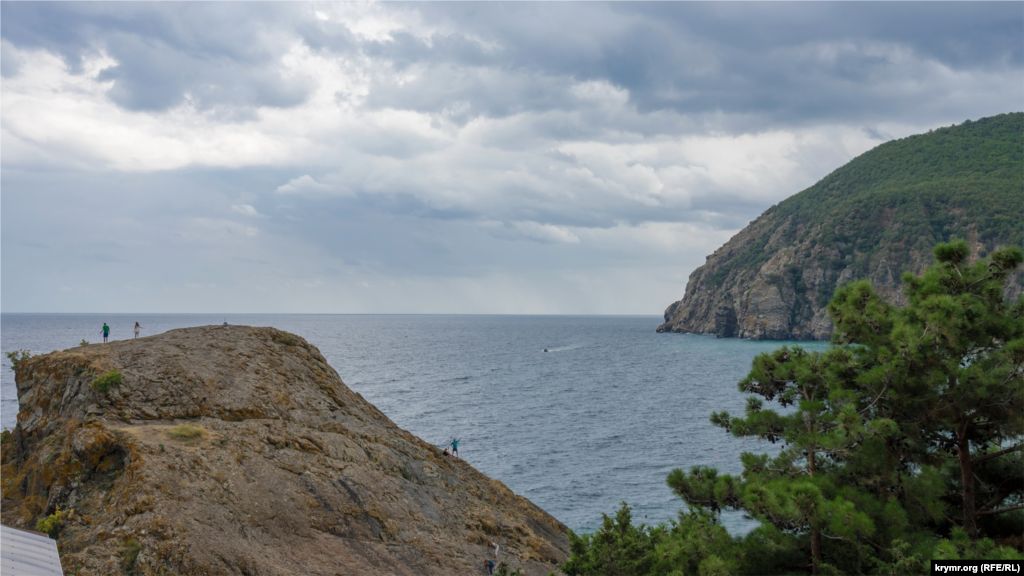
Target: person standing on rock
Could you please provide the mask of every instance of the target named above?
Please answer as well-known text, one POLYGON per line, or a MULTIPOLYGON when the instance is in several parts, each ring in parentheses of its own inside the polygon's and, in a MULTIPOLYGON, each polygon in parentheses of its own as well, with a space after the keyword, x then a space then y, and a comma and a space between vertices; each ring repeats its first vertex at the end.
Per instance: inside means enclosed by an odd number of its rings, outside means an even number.
POLYGON ((138 338, 140 334, 141 325, 137 322, 136 321, 134 328, 134 338, 138 338))
POLYGON ((458 451, 458 443, 461 439, 462 438, 454 439, 454 437, 451 443, 452 449, 452 454, 455 458, 459 456, 458 451))
POLYGON ((107 344, 108 340, 110 330, 109 326, 105 323, 104 322, 102 329, 103 342, 107 344))

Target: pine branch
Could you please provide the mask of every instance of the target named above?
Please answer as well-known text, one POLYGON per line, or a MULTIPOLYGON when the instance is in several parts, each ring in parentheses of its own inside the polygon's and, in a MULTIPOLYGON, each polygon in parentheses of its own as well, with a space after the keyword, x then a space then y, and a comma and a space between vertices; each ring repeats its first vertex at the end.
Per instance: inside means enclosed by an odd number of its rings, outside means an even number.
POLYGON ((858 413, 864 413, 877 403, 880 398, 884 394, 892 380, 891 375, 892 374, 888 374, 885 385, 878 395, 869 405, 858 413))
POLYGON ((1008 453, 1013 452, 1021 448, 1022 446, 1021 444, 1017 444, 1017 445, 992 453, 985 455, 973 460, 972 463, 975 466, 980 463, 984 462, 991 459, 999 457, 1008 453))
POLYGON ((995 497, 985 504, 979 508, 979 511, 985 511, 989 509, 998 504, 1014 492, 1016 491, 1015 487, 1008 490, 1003 490, 995 497))
POLYGON ((1024 504, 1020 504, 1022 505, 1018 505, 1006 508, 995 510, 988 511, 977 513, 977 516, 981 516, 992 515, 1011 511, 1020 509, 1024 509, 1024 504))
POLYGON ((1016 367, 1012 370, 1010 372, 1007 377, 1000 385, 1002 387, 1009 383, 1017 374, 1024 365, 1024 361, 1020 363, 1017 363, 1016 367))

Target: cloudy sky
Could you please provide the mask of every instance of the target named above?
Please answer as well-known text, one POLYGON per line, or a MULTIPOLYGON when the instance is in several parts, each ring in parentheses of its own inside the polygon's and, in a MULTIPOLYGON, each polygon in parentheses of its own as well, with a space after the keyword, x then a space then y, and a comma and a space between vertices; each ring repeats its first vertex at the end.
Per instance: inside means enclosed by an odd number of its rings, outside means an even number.
POLYGON ((807 187, 847 161, 886 140, 1024 107, 1024 3, 805 3, 98 3, 2 2, 0 10, 2 92, 0 96, 1 306, 4 312, 217 312, 657 314, 682 295, 688 274, 711 252, 769 206, 807 187))

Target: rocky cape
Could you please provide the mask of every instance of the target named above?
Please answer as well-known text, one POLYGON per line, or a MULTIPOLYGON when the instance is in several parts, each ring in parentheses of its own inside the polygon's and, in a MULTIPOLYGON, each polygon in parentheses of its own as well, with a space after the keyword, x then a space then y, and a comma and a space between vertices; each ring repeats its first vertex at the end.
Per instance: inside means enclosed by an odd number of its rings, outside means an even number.
POLYGON ((399 427, 342 381, 316 348, 298 336, 270 328, 208 326, 176 330, 146 338, 85 346, 26 359, 15 366, 20 409, 18 424, 2 447, 2 520, 5 525, 34 529, 39 518, 72 508, 57 539, 66 575, 144 574, 217 575, 447 575, 480 573, 489 541, 499 541, 512 569, 521 566, 525 575, 547 575, 568 557, 567 527, 536 506, 462 460, 445 457, 440 450, 399 427), (113 370, 122 374, 122 382, 103 393, 90 385, 113 370), (182 423, 204 430, 206 435, 190 439, 180 437, 182 423), (142 548, 132 564, 130 551, 136 543, 142 548))
MULTIPOLYGON (((866 278, 887 302, 905 306, 901 277, 906 271, 917 275, 934 262, 932 248, 954 237, 968 239, 975 259, 1001 246, 1024 246, 1024 175, 1020 168, 1024 160, 1024 112, 982 119, 883 144, 848 163, 816 184, 769 209, 712 254, 689 277, 683 299, 668 306, 658 332, 694 333, 765 340, 829 340, 833 327, 826 308, 837 286, 866 278)), ((1024 285, 1024 273, 1018 272, 1009 280, 1006 298, 1017 298, 1024 285)))

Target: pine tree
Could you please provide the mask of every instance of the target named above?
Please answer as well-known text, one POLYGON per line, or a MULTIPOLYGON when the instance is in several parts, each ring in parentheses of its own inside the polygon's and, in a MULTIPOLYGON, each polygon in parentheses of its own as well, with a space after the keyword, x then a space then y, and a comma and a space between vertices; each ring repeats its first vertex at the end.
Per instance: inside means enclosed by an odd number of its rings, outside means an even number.
POLYGON ((904 278, 908 307, 896 309, 884 304, 865 281, 839 289, 828 310, 836 325, 836 342, 861 345, 856 349, 862 392, 878 395, 874 413, 898 423, 901 441, 889 448, 900 458, 917 465, 941 468, 954 458, 960 476, 950 483, 959 491, 959 502, 951 502, 949 518, 962 526, 971 539, 979 538, 979 518, 1024 509, 1024 469, 1020 465, 1021 440, 1024 435, 1024 297, 1011 304, 1003 299, 1005 281, 1024 258, 1020 250, 1013 248, 998 250, 988 259, 969 265, 969 246, 960 240, 935 248, 937 262, 918 279, 908 274, 904 278))
POLYGON ((762 521, 762 530, 752 536, 786 543, 808 559, 804 564, 816 575, 827 565, 866 570, 878 555, 890 555, 895 562, 904 558, 904 541, 944 535, 951 522, 961 525, 971 539, 979 538, 978 518, 1024 509, 1024 469, 1019 465, 1024 416, 1024 302, 1006 303, 1001 295, 1009 274, 1024 258, 1019 249, 1003 249, 973 266, 967 265, 967 243, 958 241, 935 248, 937 262, 920 278, 904 277, 909 305, 901 309, 884 302, 865 281, 839 289, 828 309, 836 325, 833 347, 826 352, 811 352, 789 346, 755 358, 751 372, 738 386, 749 396, 744 418, 716 412, 710 420, 736 435, 784 443, 777 456, 743 454, 743 476, 735 478, 704 467, 670 473, 668 484, 692 507, 717 512, 722 509, 738 510, 762 521), (764 409, 764 401, 776 401, 785 412, 764 409), (950 476, 951 461, 959 473, 950 476), (950 488, 959 496, 950 500, 950 488))
POLYGON ((859 483, 861 479, 878 477, 882 463, 863 455, 879 451, 877 445, 867 451, 867 445, 881 443, 893 429, 887 422, 866 421, 858 411, 860 399, 842 388, 842 380, 834 376, 847 351, 809 352, 798 347, 786 347, 756 358, 750 375, 738 384, 741 391, 756 395, 748 398, 745 418, 732 417, 726 412, 712 414, 711 421, 738 436, 752 436, 774 443, 785 443, 777 456, 742 454, 744 472, 740 480, 729 475, 719 477, 713 469, 696 467, 687 475, 676 469, 667 481, 691 507, 740 510, 761 521, 767 529, 757 536, 807 550, 805 566, 818 575, 824 564, 823 540, 828 541, 833 564, 841 559, 846 566, 863 566, 871 556, 872 538, 886 520, 906 516, 898 504, 887 502, 885 494, 859 483), (787 412, 783 414, 763 408, 763 401, 777 401, 787 412))

